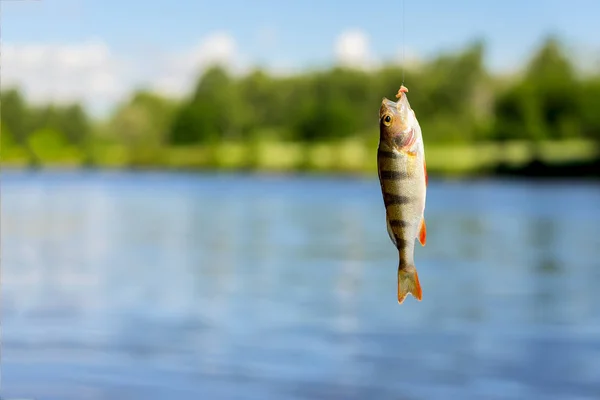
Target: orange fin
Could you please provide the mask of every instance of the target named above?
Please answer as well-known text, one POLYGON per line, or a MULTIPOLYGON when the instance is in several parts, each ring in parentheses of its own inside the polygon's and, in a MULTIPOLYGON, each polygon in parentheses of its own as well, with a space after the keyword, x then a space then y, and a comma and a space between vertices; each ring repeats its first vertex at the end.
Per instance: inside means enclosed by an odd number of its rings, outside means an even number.
POLYGON ((420 224, 419 234, 418 239, 421 245, 424 246, 425 246, 426 242, 426 238, 427 234, 426 231, 426 227, 425 218, 423 217, 420 224))
POLYGON ((424 171, 425 181, 426 186, 428 186, 428 175, 426 165, 425 159, 423 162, 424 171))
POLYGON ((414 266, 402 267, 400 266, 398 269, 398 303, 401 305, 409 293, 413 295, 418 301, 422 301, 422 291, 419 280, 416 268, 414 266))

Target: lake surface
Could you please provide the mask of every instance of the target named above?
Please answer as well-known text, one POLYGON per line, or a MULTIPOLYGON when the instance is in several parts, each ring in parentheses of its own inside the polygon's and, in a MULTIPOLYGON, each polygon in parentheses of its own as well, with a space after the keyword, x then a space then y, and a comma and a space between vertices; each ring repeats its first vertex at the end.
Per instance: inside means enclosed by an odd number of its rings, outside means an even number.
POLYGON ((396 301, 397 254, 386 233, 382 201, 377 180, 144 173, 51 172, 35 173, 2 171, 2 398, 31 398, 48 400, 119 399, 393 399, 397 400, 496 399, 590 400, 600 398, 600 187, 599 183, 471 182, 430 181, 426 213, 428 236, 425 248, 416 243, 416 262, 423 290, 422 303, 409 296, 401 306, 396 301))

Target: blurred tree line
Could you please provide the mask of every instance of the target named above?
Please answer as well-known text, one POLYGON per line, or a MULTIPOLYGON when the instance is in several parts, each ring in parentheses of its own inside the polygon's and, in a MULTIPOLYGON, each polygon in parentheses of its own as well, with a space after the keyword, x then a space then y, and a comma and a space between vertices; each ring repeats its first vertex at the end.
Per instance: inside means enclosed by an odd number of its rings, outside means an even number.
MULTIPOLYGON (((329 142, 353 137, 374 145, 378 139, 377 113, 383 95, 393 100, 402 80, 403 72, 398 65, 389 65, 375 71, 365 71, 340 67, 288 77, 274 77, 258 69, 245 76, 236 78, 217 66, 204 71, 187 97, 175 100, 147 91, 138 91, 120 105, 108 121, 93 121, 80 104, 31 106, 16 88, 7 89, 1 92, 2 132, 2 148, 21 145, 24 149, 69 147, 86 151, 100 143, 119 143, 136 155, 150 160, 160 158, 160 149, 167 146, 207 145, 223 141, 251 142, 265 140, 305 142, 329 142)), ((600 145, 600 68, 593 74, 582 75, 556 39, 550 37, 533 56, 520 73, 510 77, 492 76, 484 66, 484 44, 477 42, 455 54, 442 54, 417 68, 407 69, 406 78, 410 102, 420 121, 426 143, 455 144, 525 139, 534 143, 549 139, 591 139, 600 145)))

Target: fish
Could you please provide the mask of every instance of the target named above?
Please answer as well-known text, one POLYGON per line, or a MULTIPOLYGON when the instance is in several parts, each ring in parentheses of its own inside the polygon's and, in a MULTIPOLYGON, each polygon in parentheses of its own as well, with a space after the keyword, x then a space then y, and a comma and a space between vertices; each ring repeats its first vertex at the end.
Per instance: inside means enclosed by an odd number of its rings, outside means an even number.
POLYGON ((408 89, 403 84, 397 93, 395 102, 383 97, 379 112, 379 123, 380 135, 377 153, 377 169, 386 215, 386 222, 388 235, 398 251, 399 261, 397 275, 397 296, 398 304, 402 304, 409 293, 418 300, 422 301, 422 290, 414 260, 414 249, 417 238, 421 245, 425 246, 427 233, 425 219, 426 192, 428 184, 428 180, 423 139, 421 129, 415 113, 412 109, 407 98, 408 89))

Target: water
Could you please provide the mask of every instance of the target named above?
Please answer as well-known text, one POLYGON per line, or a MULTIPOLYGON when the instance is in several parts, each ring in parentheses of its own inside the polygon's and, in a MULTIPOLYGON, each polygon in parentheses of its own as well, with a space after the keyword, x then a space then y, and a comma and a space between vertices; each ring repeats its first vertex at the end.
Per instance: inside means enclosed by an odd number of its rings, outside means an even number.
POLYGON ((430 181, 427 209, 428 246, 416 245, 416 262, 423 289, 422 303, 409 296, 401 307, 396 303, 396 254, 386 234, 382 202, 377 181, 352 179, 108 173, 46 173, 2 172, 2 394, 4 398, 69 399, 430 399, 599 399, 600 390, 600 184, 507 183, 494 181, 467 183, 430 181))

